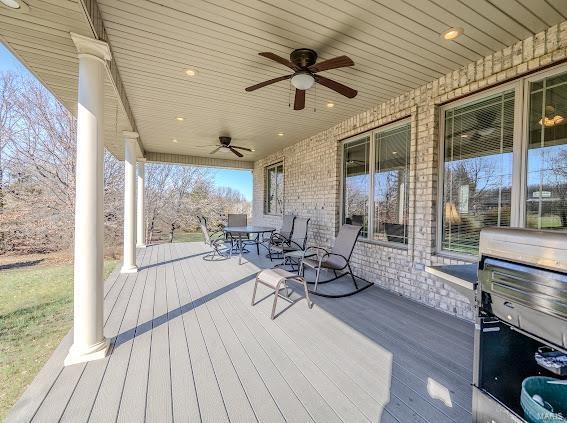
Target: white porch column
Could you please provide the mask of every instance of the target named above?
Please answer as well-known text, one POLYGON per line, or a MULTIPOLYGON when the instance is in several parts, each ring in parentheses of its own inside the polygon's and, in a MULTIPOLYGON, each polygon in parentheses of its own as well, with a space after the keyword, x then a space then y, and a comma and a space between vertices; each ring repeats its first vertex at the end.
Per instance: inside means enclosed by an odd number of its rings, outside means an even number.
POLYGON ((72 33, 70 34, 79 54, 79 72, 77 128, 76 189, 74 255, 74 342, 64 363, 68 365, 103 358, 108 351, 108 341, 103 334, 103 226, 103 155, 104 151, 103 128, 103 109, 104 85, 106 70, 105 61, 110 60, 111 54, 107 43, 72 33))
POLYGON ((132 273, 137 272, 136 259, 136 146, 138 133, 125 131, 123 132, 125 148, 125 178, 124 201, 124 238, 123 242, 124 246, 123 265, 120 273, 132 273))
POLYGON ((137 237, 136 248, 143 248, 146 246, 145 235, 144 208, 144 187, 145 159, 141 159, 137 165, 137 220, 136 225, 137 233, 137 237))

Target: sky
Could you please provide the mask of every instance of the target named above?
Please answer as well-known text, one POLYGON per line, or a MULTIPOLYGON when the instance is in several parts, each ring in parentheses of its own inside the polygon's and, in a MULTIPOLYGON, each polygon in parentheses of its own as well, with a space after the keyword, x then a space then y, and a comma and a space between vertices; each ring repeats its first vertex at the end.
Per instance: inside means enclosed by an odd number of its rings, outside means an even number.
MULTIPOLYGON (((243 194, 248 201, 252 201, 252 171, 245 170, 214 169, 212 173, 214 174, 215 184, 217 187, 226 186, 239 191, 243 194)), ((11 71, 31 76, 31 74, 7 48, 0 42, 0 72, 11 71)))

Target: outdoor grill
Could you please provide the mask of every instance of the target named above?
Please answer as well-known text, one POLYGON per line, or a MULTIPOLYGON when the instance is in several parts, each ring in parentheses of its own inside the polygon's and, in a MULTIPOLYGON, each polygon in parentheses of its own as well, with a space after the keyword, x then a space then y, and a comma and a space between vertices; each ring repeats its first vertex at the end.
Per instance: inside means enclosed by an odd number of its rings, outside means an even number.
MULTIPOLYGON (((490 228, 482 231, 480 241, 480 260, 478 270, 478 284, 475 291, 477 318, 476 323, 473 386, 473 421, 482 423, 521 422, 528 420, 525 413, 526 401, 540 401, 531 394, 522 398, 522 384, 528 377, 539 376, 535 381, 548 381, 543 377, 550 377, 561 380, 567 379, 567 338, 567 233, 521 229, 490 228)), ((555 401, 555 408, 567 409, 567 394, 558 401, 541 395, 545 407, 555 401)), ((564 388, 561 394, 567 393, 567 386, 555 384, 541 385, 564 388)), ((549 421, 565 421, 550 418, 549 421)), ((547 421, 542 413, 542 421, 547 421)))

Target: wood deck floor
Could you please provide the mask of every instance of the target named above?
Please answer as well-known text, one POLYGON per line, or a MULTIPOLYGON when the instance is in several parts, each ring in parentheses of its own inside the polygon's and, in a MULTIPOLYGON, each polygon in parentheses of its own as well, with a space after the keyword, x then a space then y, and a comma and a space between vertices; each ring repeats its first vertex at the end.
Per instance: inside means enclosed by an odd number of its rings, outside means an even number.
MULTIPOLYGON (((124 422, 229 422, 401 422, 470 422, 473 336, 473 325, 374 287, 354 296, 340 299, 312 298, 316 305, 310 311, 302 299, 284 311, 272 322, 269 317, 272 297, 250 307, 253 279, 259 268, 269 266, 269 261, 252 253, 245 255, 251 262, 238 266, 237 257, 219 263, 202 260, 206 249, 201 242, 152 246, 138 251, 139 273, 127 275, 112 274, 105 285, 105 335, 113 340, 112 353, 104 360, 66 367, 61 366, 71 343, 71 335, 67 336, 13 409, 7 421, 124 422)), ((267 288, 260 286, 258 300, 268 293, 267 288)), ((289 305, 280 300, 278 310, 289 305)))

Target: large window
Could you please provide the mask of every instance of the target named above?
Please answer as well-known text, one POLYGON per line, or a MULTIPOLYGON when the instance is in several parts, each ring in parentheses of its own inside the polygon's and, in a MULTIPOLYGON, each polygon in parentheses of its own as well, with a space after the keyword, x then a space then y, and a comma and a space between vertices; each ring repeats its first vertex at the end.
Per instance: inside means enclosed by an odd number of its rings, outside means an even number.
POLYGON ((527 160, 526 227, 542 229, 567 230, 567 73, 529 83, 529 112, 527 160))
POLYGON ((460 101, 458 106, 443 106, 442 157, 442 185, 439 210, 441 217, 439 237, 439 248, 444 251, 474 255, 478 253, 479 234, 482 228, 492 226, 508 226, 567 231, 567 74, 563 68, 563 72, 552 70, 511 83, 509 88, 502 88, 498 94, 486 96, 478 101, 460 101))
POLYGON ((459 253, 472 254, 477 253, 480 230, 488 226, 510 226, 515 94, 512 90, 472 103, 446 110, 444 116, 444 151, 443 172, 442 249, 459 253))
POLYGON ((283 162, 280 162, 267 167, 265 171, 266 177, 264 197, 265 198, 264 211, 265 214, 283 214, 284 186, 284 171, 283 162))
POLYGON ((409 189, 408 185, 410 141, 410 123, 400 123, 371 132, 344 144, 343 157, 343 222, 363 225, 362 237, 373 240, 407 244, 408 232, 409 189))

